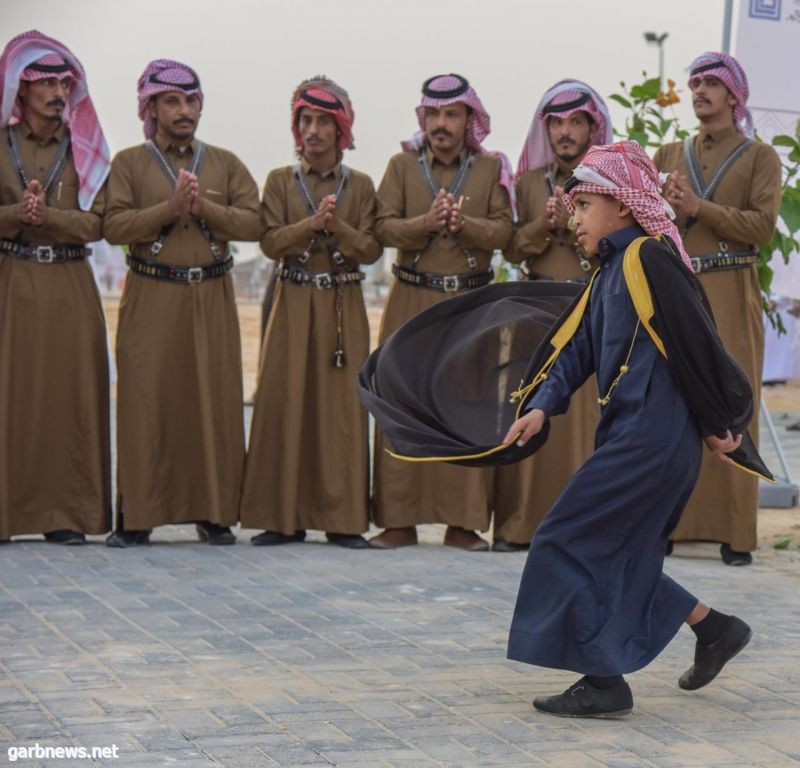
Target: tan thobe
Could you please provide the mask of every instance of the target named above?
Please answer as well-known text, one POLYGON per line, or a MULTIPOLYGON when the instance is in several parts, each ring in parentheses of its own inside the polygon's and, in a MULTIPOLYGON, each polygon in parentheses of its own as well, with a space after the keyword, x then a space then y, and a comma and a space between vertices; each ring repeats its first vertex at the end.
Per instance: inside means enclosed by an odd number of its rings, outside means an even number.
MULTIPOLYGON (((161 524, 205 521, 228 527, 237 521, 244 460, 242 369, 238 320, 231 274, 190 285, 164 281, 129 272, 120 306, 117 338, 119 503, 117 526, 129 530, 148 529, 161 524)), ((104 226, 106 238, 115 244, 130 244, 133 253, 142 259, 151 259, 150 248, 164 226, 175 222, 157 257, 158 262, 183 267, 208 265, 214 261, 207 239, 189 215, 175 219, 167 205, 173 189, 144 144, 119 152, 112 164, 104 226)), ((263 232, 256 184, 242 163, 231 152, 207 145, 205 161, 199 175, 200 191, 206 203, 205 220, 216 242, 223 248, 229 240, 257 240, 263 232)), ((163 148, 177 170, 189 167, 195 144, 182 153, 174 145, 163 148)))
MULTIPOLYGON (((599 417, 597 384, 593 377, 572 395, 568 412, 553 419, 547 443, 534 456, 517 464, 498 467, 495 479, 494 507, 495 511, 494 538, 518 544, 529 543, 536 529, 579 467, 589 458, 594 448, 594 435, 599 417)), ((550 230, 545 214, 547 200, 551 195, 546 177, 547 167, 523 173, 517 184, 518 225, 507 259, 514 263, 525 262, 531 274, 531 279, 574 280, 587 278, 597 266, 595 257, 589 259, 592 271, 583 271, 576 251, 574 233, 550 230)), ((569 177, 554 163, 549 169, 555 184, 563 187, 569 177)))
MULTIPOLYGON (((463 192, 464 227, 457 240, 444 231, 432 236, 425 230, 424 217, 433 201, 421 173, 417 152, 403 152, 391 159, 378 191, 379 204, 376 233, 383 245, 398 248, 397 262, 402 266, 424 272, 448 275, 470 273, 466 258, 458 242, 476 258, 478 271, 489 270, 493 250, 506 248, 512 233, 512 214, 507 192, 499 183, 501 165, 499 159, 485 154, 477 155, 463 192), (428 246, 416 267, 412 264, 416 254, 424 250, 428 246)), ((412 464, 393 458, 386 453, 383 436, 378 429, 376 436, 373 500, 373 518, 378 526, 391 528, 411 526, 424 523, 441 523, 473 530, 488 530, 490 518, 492 471, 445 464, 412 464)), ((382 321, 381 336, 382 341, 415 314, 453 295, 415 286, 395 280, 388 298, 382 321)), ((442 164, 428 151, 435 186, 447 188, 453 183, 464 154, 449 165, 442 164)))
MULTIPOLYGON (((369 352, 369 327, 360 283, 352 283, 341 288, 345 366, 335 368, 333 359, 337 344, 337 290, 280 281, 277 286, 263 344, 240 513, 242 525, 287 534, 303 529, 317 529, 332 533, 361 534, 369 526, 369 454, 367 413, 358 399, 356 384, 358 372, 369 352)), ((309 211, 289 166, 269 173, 261 205, 267 228, 260 246, 267 257, 316 274, 358 269, 358 265, 373 263, 382 251, 373 234, 376 203, 373 183, 367 175, 352 170, 337 208, 337 232, 326 242, 317 242, 305 264, 299 260, 314 238, 308 227, 309 211), (335 267, 328 245, 339 250, 345 261, 343 267, 335 267)), ((316 201, 335 193, 342 171, 340 164, 323 176, 303 162, 309 189, 316 201)))
MULTIPOLYGON (((0 252, 0 538, 68 529, 94 535, 109 530, 111 511, 108 357, 104 315, 90 265, 86 260, 44 264, 22 260, 0 252)), ((8 152, 3 129, 0 151, 0 237, 44 245, 81 245, 100 239, 104 191, 99 192, 90 211, 81 211, 78 204, 78 180, 73 159, 69 160, 60 179, 49 192, 47 222, 41 226, 22 225, 16 218, 14 208, 23 198, 24 188, 8 152)), ((27 177, 43 183, 66 129, 61 126, 50 140, 42 142, 24 122, 14 127, 27 177)))
MULTIPOLYGON (((775 151, 767 144, 755 143, 735 162, 713 195, 713 202, 701 201, 696 221, 684 238, 686 250, 692 257, 714 254, 721 250, 720 240, 726 242, 730 252, 742 251, 768 242, 773 234, 781 199, 780 161, 775 151)), ((674 540, 703 540, 727 543, 736 551, 753 551, 757 546, 758 479, 721 463, 706 450, 699 481, 673 536, 674 540)), ((761 382, 764 348, 764 332, 760 289, 756 268, 752 267, 703 273, 698 276, 708 296, 722 341, 750 379, 754 395, 754 418, 749 432, 757 444, 761 382)), ((705 182, 709 182, 719 167, 745 138, 733 128, 701 134, 693 139, 705 182)), ((677 171, 688 173, 683 161, 682 142, 659 148, 654 161, 661 172, 677 171)), ((685 216, 676 222, 681 230, 685 224, 685 216)))

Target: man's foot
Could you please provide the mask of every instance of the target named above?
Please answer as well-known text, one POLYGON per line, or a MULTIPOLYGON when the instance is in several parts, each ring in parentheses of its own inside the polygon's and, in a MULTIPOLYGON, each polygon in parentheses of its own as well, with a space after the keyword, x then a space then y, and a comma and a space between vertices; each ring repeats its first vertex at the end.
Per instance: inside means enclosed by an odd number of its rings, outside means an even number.
POLYGON ((210 545, 233 545, 236 541, 235 535, 231 531, 229 527, 222 526, 206 521, 200 521, 196 523, 196 530, 198 537, 201 542, 206 542, 210 545))
POLYGON ((599 689, 589 684, 583 677, 560 695, 535 698, 533 704, 535 710, 563 717, 612 719, 627 716, 632 712, 633 706, 632 694, 629 685, 623 680, 620 684, 608 689, 599 689))
POLYGON ((64 529, 45 533, 44 536, 46 542, 73 546, 76 545, 82 545, 86 543, 85 535, 80 532, 64 529))
POLYGON ((752 564, 752 556, 750 552, 741 552, 733 550, 728 543, 723 543, 720 547, 721 558, 726 565, 735 566, 744 566, 752 564))
POLYGON ((474 532, 461 528, 452 526, 448 526, 444 539, 444 545, 458 548, 463 550, 476 552, 489 550, 489 544, 474 532))
POLYGON ((732 659, 747 646, 752 636, 752 630, 746 623, 737 617, 731 615, 726 617, 727 625, 717 640, 710 644, 702 645, 697 641, 695 648, 694 664, 679 678, 679 686, 685 690, 696 690, 710 683, 720 672, 726 663, 732 659))
POLYGON ((530 544, 528 543, 523 544, 510 542, 499 538, 495 538, 491 548, 495 552, 513 552, 526 551, 530 549, 530 544))
POLYGON ((118 530, 111 533, 107 538, 105 543, 108 547, 117 548, 128 548, 143 545, 149 545, 150 530, 118 530))
POLYGON ((273 546, 304 541, 306 534, 306 530, 298 530, 293 534, 283 534, 278 532, 266 531, 254 536, 250 540, 251 544, 258 546, 273 546))
POLYGON ((395 528, 387 528, 381 533, 371 538, 368 543, 371 548, 386 549, 394 549, 418 544, 416 528, 412 526, 409 527, 395 528))
POLYGON ((353 549, 362 549, 371 548, 369 543, 362 535, 356 535, 332 533, 326 533, 327 540, 331 543, 344 548, 353 549))

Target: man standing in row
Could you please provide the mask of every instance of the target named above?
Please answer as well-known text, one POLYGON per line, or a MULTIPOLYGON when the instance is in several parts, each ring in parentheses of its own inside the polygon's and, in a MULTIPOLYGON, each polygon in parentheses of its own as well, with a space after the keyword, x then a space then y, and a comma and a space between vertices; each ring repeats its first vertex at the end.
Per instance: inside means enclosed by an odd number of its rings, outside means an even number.
POLYGON ((47 541, 66 544, 84 544, 86 534, 107 533, 111 520, 108 357, 103 312, 91 269, 85 258, 91 253, 86 244, 101 238, 104 183, 109 169, 109 151, 88 92, 85 73, 79 61, 64 45, 33 30, 10 40, 0 59, 0 119, 4 145, 0 152, 0 541, 16 535, 43 533, 47 541))
MULTIPOLYGON (((603 99, 586 84, 576 80, 563 80, 547 91, 538 105, 518 164, 517 175, 518 224, 507 260, 519 264, 523 279, 570 280, 587 281, 597 266, 597 258, 588 256, 577 243, 574 232, 569 226, 570 216, 562 200, 564 183, 592 145, 612 143, 613 138, 609 113, 603 99)), ((495 513, 493 550, 506 552, 527 549, 537 527, 576 471, 590 456, 594 447, 593 435, 599 418, 597 386, 592 378, 574 394, 569 412, 553 421, 547 445, 533 457, 518 464, 498 467, 495 480, 495 513)))
MULTIPOLYGON (((382 244, 399 249, 393 269, 396 279, 386 305, 380 334, 382 340, 417 313, 458 292, 489 284, 493 275, 490 265, 493 250, 506 248, 512 233, 512 206, 513 183, 508 162, 485 151, 481 144, 490 131, 490 117, 465 78, 452 74, 432 77, 423 84, 421 102, 416 110, 420 131, 391 159, 378 191, 379 206, 376 233, 382 244)), ((374 522, 387 530, 370 540, 373 547, 387 549, 417 544, 416 524, 446 523, 444 544, 478 552, 489 546, 474 530, 488 530, 490 514, 490 471, 445 465, 434 466, 405 463, 386 454, 380 432, 376 437, 373 503, 374 522)))
POLYGON ((352 131, 354 112, 347 91, 323 76, 302 82, 293 94, 290 119, 299 163, 270 172, 265 187, 262 206, 267 229, 260 243, 264 254, 277 261, 278 282, 265 335, 241 505, 241 525, 266 529, 250 540, 257 545, 275 545, 304 540, 307 529, 325 530, 329 542, 348 548, 368 548, 368 542, 360 535, 369 528, 369 455, 367 414, 357 397, 356 376, 369 351, 369 327, 360 283, 365 276, 358 265, 373 263, 382 251, 373 234, 376 204, 371 178, 342 164, 343 151, 354 148, 352 131))
POLYGON ((138 82, 139 116, 144 122, 145 144, 120 152, 114 159, 109 180, 105 232, 109 243, 130 245, 129 272, 120 307, 117 343, 119 488, 116 531, 107 539, 108 546, 127 547, 148 542, 150 530, 157 525, 196 522, 199 538, 213 544, 232 544, 236 540, 228 527, 237 522, 244 460, 243 398, 239 325, 230 270, 234 264, 226 244, 232 240, 257 240, 262 234, 257 188, 246 168, 231 152, 204 144, 194 137, 204 100, 196 71, 175 61, 157 60, 148 65, 138 82))
MULTIPOLYGON (((745 372, 753 387, 755 410, 751 433, 757 441, 764 335, 761 295, 756 266, 759 246, 771 240, 781 202, 781 170, 778 155, 769 145, 749 139, 753 132, 752 119, 746 105, 749 93, 746 75, 735 58, 721 53, 704 53, 691 64, 689 84, 695 113, 701 125, 698 136, 660 148, 653 160, 660 171, 671 173, 664 190, 666 199, 674 207, 687 250, 710 302, 722 342, 745 372)), ((721 542, 721 558, 728 565, 748 565, 757 546, 758 479, 738 472, 735 477, 719 462, 704 456, 700 479, 672 539, 721 542)))

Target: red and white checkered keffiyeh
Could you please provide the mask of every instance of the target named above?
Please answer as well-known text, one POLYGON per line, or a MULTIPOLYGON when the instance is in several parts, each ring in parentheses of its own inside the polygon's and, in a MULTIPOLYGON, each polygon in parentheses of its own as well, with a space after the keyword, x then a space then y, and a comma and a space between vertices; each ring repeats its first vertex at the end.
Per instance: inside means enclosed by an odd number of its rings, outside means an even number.
POLYGON ((337 142, 337 147, 340 152, 355 149, 353 133, 352 131, 355 114, 347 91, 333 81, 324 76, 317 76, 308 80, 303 81, 295 90, 292 97, 291 114, 292 123, 291 127, 297 149, 302 149, 302 141, 299 130, 298 117, 301 110, 305 107, 325 112, 333 116, 339 129, 340 135, 337 142))
POLYGON ((691 260, 685 250, 681 236, 673 221, 675 214, 668 202, 661 196, 662 178, 647 154, 636 141, 623 141, 617 143, 589 148, 580 165, 573 170, 573 176, 580 182, 564 195, 564 201, 570 212, 574 213, 573 196, 579 192, 612 196, 630 208, 635 219, 648 235, 668 235, 674 242, 687 269, 693 271, 691 260))
POLYGON ((551 145, 547 127, 548 117, 555 116, 566 119, 574 113, 580 111, 586 112, 594 122, 590 145, 603 144, 610 144, 613 140, 611 119, 605 102, 591 87, 581 81, 568 79, 560 81, 546 92, 538 104, 518 162, 517 177, 526 171, 549 166, 555 159, 555 154, 551 145), (584 103, 572 106, 576 102, 581 101, 588 97, 584 103))
POLYGON ((138 113, 143 122, 144 135, 148 139, 152 139, 156 133, 156 120, 149 115, 148 104, 153 97, 161 93, 178 91, 187 95, 197 94, 200 102, 200 110, 203 105, 203 93, 199 78, 195 70, 184 64, 176 61, 165 59, 160 59, 149 62, 138 81, 137 89, 138 99, 138 113))
POLYGON ((502 152, 489 152, 481 144, 491 131, 491 119, 474 89, 467 82, 465 78, 455 74, 434 76, 424 84, 422 98, 419 105, 415 110, 420 128, 409 140, 401 142, 401 146, 404 151, 417 151, 428 144, 425 128, 425 113, 427 107, 441 108, 454 103, 463 103, 472 110, 466 128, 465 143, 473 152, 486 154, 497 157, 501 160, 501 174, 500 183, 508 192, 512 207, 516 212, 516 198, 513 171, 508 157, 502 152), (437 97, 426 94, 424 90, 439 93, 462 91, 458 95, 437 97))
POLYGON ((746 74, 737 60, 732 56, 718 52, 706 52, 697 57, 691 64, 688 69, 690 77, 688 85, 693 90, 703 76, 710 76, 717 78, 722 81, 737 101, 736 105, 733 110, 734 123, 737 130, 747 136, 752 137, 754 133, 754 129, 752 116, 746 105, 749 97, 749 87, 746 74))
POLYGON ((20 121, 23 107, 17 97, 20 81, 31 81, 48 77, 71 77, 73 81, 64 115, 64 123, 69 125, 72 155, 79 181, 78 202, 82 211, 90 209, 110 170, 110 152, 89 93, 85 72, 80 62, 65 45, 35 30, 31 30, 15 37, 6 46, 0 58, 0 126, 4 127, 20 121), (60 68, 65 63, 69 65, 68 73, 46 72, 30 69, 30 65, 60 68))

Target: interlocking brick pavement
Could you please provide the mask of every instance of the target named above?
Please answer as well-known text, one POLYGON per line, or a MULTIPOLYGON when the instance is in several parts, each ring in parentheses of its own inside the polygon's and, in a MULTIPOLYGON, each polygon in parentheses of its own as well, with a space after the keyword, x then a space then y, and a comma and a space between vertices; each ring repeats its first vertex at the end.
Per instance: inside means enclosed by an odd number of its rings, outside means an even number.
MULTIPOLYGON (((235 547, 211 547, 197 543, 190 525, 157 529, 150 548, 107 550, 98 536, 84 548, 61 547, 34 540, 0 547, 0 762, 8 761, 8 746, 119 746, 119 759, 73 761, 75 765, 144 766, 308 766, 348 768, 522 768, 528 766, 756 766, 770 768, 800 764, 800 552, 763 549, 750 569, 723 567, 713 545, 679 545, 665 569, 703 599, 746 618, 756 630, 752 644, 711 686, 693 694, 678 690, 677 679, 693 657, 693 636, 685 628, 652 666, 629 677, 636 700, 634 715, 624 721, 571 721, 539 715, 530 708, 533 695, 562 691, 576 676, 505 661, 505 642, 524 554, 465 553, 440 546, 441 528, 425 527, 421 546, 393 552, 344 550, 325 544, 321 534, 312 533, 307 543, 260 549, 246 543, 252 531, 242 531, 235 547)), ((800 436, 787 434, 787 453, 796 472, 800 465, 800 436)), ((23 766, 66 766, 73 760, 18 760, 23 766)))

